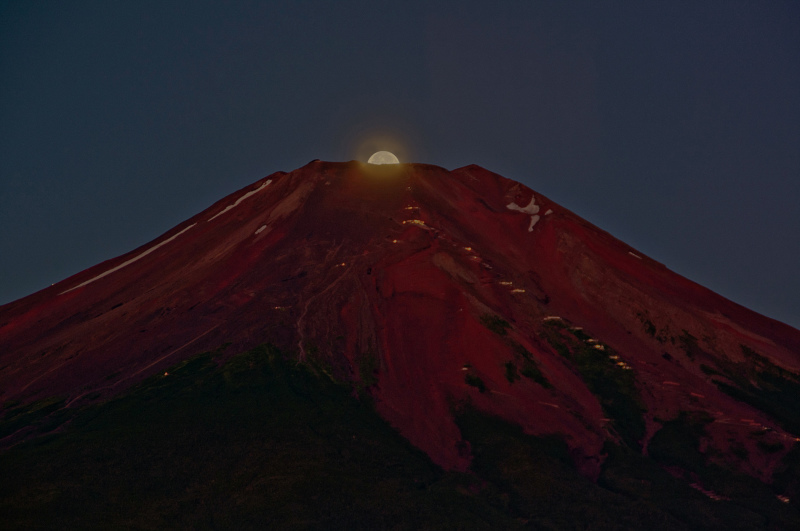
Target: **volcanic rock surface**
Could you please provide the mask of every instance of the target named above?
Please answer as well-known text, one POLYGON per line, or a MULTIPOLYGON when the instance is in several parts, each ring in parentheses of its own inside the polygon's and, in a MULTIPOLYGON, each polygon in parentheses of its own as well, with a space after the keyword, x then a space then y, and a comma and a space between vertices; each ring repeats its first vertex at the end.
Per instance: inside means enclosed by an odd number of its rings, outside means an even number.
POLYGON ((676 274, 529 188, 474 165, 450 171, 423 163, 383 166, 315 161, 295 171, 275 173, 231 195, 137 250, 97 265, 37 293, 0 307, 0 402, 27 402, 53 396, 65 397, 68 408, 105 399, 196 354, 226 345, 231 355, 268 342, 371 395, 379 413, 406 438, 446 469, 466 470, 472 455, 453 419, 453 408, 465 403, 518 424, 530 435, 557 434, 565 439, 577 464, 589 477, 598 473, 606 441, 624 442, 646 453, 648 442, 665 422, 690 413, 707 419, 705 448, 720 460, 765 482, 800 434, 777 414, 741 397, 765 390, 764 374, 797 382, 800 371, 800 332, 736 304, 676 274))

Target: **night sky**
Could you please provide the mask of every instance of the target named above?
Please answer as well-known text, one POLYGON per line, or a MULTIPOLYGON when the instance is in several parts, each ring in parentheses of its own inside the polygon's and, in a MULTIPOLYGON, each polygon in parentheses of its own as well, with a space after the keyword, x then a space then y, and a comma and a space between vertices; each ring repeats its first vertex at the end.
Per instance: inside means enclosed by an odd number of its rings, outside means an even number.
POLYGON ((531 187, 679 273, 747 307, 800 328, 800 6, 800 1, 767 1, 467 2, 294 1, 290 2, 134 1, 30 2, 0 1, 0 305, 148 242, 228 194, 277 170, 291 171, 314 159, 344 161, 369 156, 368 150, 391 149, 404 161, 431 163, 451 169, 474 163, 531 187))

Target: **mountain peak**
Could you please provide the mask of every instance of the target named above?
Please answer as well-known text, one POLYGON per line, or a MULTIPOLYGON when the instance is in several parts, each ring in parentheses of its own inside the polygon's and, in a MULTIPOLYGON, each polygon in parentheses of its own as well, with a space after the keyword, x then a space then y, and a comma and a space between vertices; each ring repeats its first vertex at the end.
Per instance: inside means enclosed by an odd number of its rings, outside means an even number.
POLYGON ((467 470, 472 458, 453 416, 453 404, 466 403, 521 426, 525 433, 563 437, 583 472, 596 477, 609 440, 642 451, 663 424, 684 414, 706 414, 708 443, 724 461, 766 481, 800 430, 790 413, 759 407, 760 378, 784 377, 797 383, 800 370, 800 331, 750 311, 676 274, 531 189, 473 164, 455 170, 415 163, 376 166, 315 160, 292 172, 276 172, 232 194, 140 248, 83 271, 41 292, 0 307, 0 401, 29 401, 59 394, 70 407, 112 396, 182 360, 228 343, 227 356, 270 342, 300 361, 312 362, 338 381, 348 381, 370 393, 378 412, 405 437, 445 469, 467 470), (782 451, 764 450, 766 440, 783 443, 782 451), (753 430, 768 430, 756 440, 753 430), (740 447, 751 457, 742 460, 740 447))

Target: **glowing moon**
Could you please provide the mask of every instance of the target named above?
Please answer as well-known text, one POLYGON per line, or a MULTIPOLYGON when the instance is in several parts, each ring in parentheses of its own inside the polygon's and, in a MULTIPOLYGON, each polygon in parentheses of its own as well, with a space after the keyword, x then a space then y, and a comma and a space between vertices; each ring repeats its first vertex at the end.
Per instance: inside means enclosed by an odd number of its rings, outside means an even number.
POLYGON ((390 152, 386 151, 378 151, 371 156, 368 161, 369 164, 381 165, 386 164, 399 164, 399 160, 395 155, 390 152))

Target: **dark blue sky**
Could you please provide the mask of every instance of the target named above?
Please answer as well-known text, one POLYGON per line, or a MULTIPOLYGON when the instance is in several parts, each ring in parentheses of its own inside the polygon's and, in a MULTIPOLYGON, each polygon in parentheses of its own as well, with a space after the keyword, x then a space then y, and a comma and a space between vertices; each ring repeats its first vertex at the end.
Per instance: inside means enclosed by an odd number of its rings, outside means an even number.
POLYGON ((315 158, 344 161, 356 158, 372 138, 387 137, 399 143, 398 153, 407 161, 433 163, 450 169, 474 163, 532 187, 676 271, 752 309, 800 328, 800 23, 800 2, 721 1, 509 2, 214 2, 31 2, 0 2, 0 303, 11 301, 151 240, 218 199, 274 171, 295 169, 315 158))

